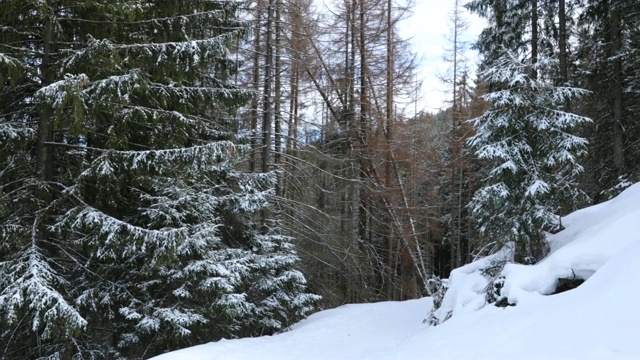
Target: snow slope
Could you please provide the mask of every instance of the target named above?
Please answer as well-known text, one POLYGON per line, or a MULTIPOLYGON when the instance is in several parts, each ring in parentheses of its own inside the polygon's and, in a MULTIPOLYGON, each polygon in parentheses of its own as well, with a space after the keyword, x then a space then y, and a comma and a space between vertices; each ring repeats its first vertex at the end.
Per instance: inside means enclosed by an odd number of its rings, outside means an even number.
POLYGON ((235 359, 239 360, 352 359, 388 360, 395 359, 471 360, 556 359, 571 360, 594 359, 640 359, 640 230, 640 184, 636 184, 611 201, 575 212, 562 220, 566 230, 549 237, 552 254, 534 266, 509 265, 504 269, 505 281, 504 293, 516 307, 498 308, 486 304, 482 291, 488 280, 478 272, 488 260, 456 269, 450 280, 450 289, 443 302, 443 311, 452 311, 454 316, 437 327, 422 324, 431 306, 431 299, 345 306, 315 314, 295 326, 289 332, 269 337, 220 341, 165 354, 154 360, 198 360, 235 359), (577 289, 550 296, 542 295, 552 292, 559 277, 570 277, 574 275, 588 280, 577 289))
POLYGON ((267 360, 280 360, 371 359, 373 354, 380 359, 391 359, 397 351, 397 345, 424 327, 422 320, 431 303, 429 298, 404 302, 390 302, 360 305, 348 305, 314 314, 293 327, 291 331, 279 335, 233 340, 224 340, 194 347, 156 357, 154 360, 267 360))

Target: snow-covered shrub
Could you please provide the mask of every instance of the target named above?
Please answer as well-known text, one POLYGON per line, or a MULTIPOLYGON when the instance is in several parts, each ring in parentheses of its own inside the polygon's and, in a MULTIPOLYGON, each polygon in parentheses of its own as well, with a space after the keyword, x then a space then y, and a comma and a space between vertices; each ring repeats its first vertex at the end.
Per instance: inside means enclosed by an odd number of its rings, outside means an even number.
POLYGON ((505 257, 501 259, 495 259, 491 261, 488 266, 480 270, 483 276, 485 276, 489 281, 485 290, 487 302, 496 304, 496 306, 505 306, 508 304, 502 294, 502 289, 504 286, 505 277, 501 275, 504 268, 508 261, 505 257))
POLYGON ((432 276, 427 280, 426 284, 428 295, 432 297, 433 305, 429 315, 424 321, 432 325, 436 325, 440 322, 433 316, 434 312, 442 306, 442 301, 447 291, 448 287, 448 279, 442 279, 437 276, 432 276))
POLYGON ((600 195, 605 199, 610 200, 618 195, 627 188, 634 184, 627 176, 619 176, 615 185, 608 189, 602 191, 600 195))
POLYGON ((485 306, 491 298, 488 294, 494 290, 494 284, 500 284, 500 280, 502 269, 507 263, 513 259, 513 247, 506 247, 495 254, 485 257, 453 270, 447 283, 447 287, 440 301, 440 306, 432 309, 428 317, 427 322, 432 325, 438 325, 460 312, 473 311, 477 310, 485 306))

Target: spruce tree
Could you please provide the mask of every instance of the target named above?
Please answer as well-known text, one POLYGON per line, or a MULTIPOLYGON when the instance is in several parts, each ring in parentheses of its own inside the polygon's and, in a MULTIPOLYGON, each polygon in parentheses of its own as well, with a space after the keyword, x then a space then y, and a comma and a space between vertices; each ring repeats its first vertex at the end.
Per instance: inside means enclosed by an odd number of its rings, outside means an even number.
POLYGON ((495 90, 483 97, 492 106, 483 115, 473 120, 476 133, 468 142, 478 157, 488 163, 490 170, 483 187, 475 193, 470 205, 482 236, 514 248, 517 261, 531 263, 544 255, 544 231, 552 231, 561 228, 559 212, 562 206, 576 201, 582 196, 576 185, 576 176, 583 170, 578 158, 586 153, 587 140, 570 133, 575 126, 589 121, 589 119, 563 110, 564 105, 572 99, 585 95, 586 91, 577 88, 557 86, 531 76, 536 71, 544 72, 545 63, 537 63, 534 68, 524 64, 513 54, 506 52, 480 75, 495 90))
POLYGON ((3 358, 145 358, 171 349, 226 337, 254 335, 281 330, 307 313, 316 297, 305 292, 305 278, 293 268, 297 258, 290 238, 279 234, 277 220, 264 227, 255 216, 267 208, 275 185, 274 173, 244 173, 236 169, 248 147, 231 130, 234 126, 233 112, 255 95, 226 81, 239 67, 229 53, 229 45, 244 33, 246 25, 236 17, 237 1, 158 2, 21 1, 0 2, 3 26, 0 36, 0 66, 5 76, 0 83, 0 197, 4 211, 0 212, 0 334, 3 358))

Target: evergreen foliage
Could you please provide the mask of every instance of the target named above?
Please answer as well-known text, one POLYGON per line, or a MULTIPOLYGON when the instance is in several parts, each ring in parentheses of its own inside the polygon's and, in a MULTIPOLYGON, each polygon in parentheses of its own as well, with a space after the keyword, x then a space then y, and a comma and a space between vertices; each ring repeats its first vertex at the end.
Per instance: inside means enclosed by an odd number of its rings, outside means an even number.
POLYGON ((466 9, 488 20, 492 25, 483 29, 474 46, 483 56, 482 61, 482 67, 488 66, 500 56, 503 48, 510 49, 516 53, 522 54, 527 46, 527 28, 531 21, 530 11, 531 7, 531 0, 525 0, 508 1, 499 0, 472 0, 463 5, 466 9))
MULTIPOLYGON (((468 142, 479 158, 488 162, 491 169, 483 187, 476 192, 470 204, 475 218, 480 225, 479 231, 482 236, 506 244, 515 243, 516 260, 530 262, 539 258, 544 252, 544 232, 561 228, 559 213, 560 207, 568 202, 574 202, 582 195, 576 186, 576 177, 583 169, 578 160, 586 151, 587 140, 570 133, 575 126, 589 121, 589 119, 563 110, 563 106, 570 100, 585 95, 587 91, 575 88, 553 86, 547 82, 533 78, 531 67, 521 63, 514 54, 507 52, 481 74, 484 80, 498 90, 483 96, 492 107, 481 116, 473 120, 476 133, 468 142)), ((546 63, 540 63, 535 67, 544 67, 546 63)))
POLYGON ((640 105, 638 78, 640 66, 640 33, 637 28, 640 23, 640 5, 633 1, 623 1, 617 2, 600 0, 586 3, 576 22, 576 45, 574 60, 576 64, 574 79, 593 92, 592 96, 587 99, 584 109, 594 120, 593 126, 585 129, 585 135, 591 139, 589 147, 590 156, 583 187, 596 202, 608 200, 619 193, 632 183, 640 180, 640 139, 640 124, 635 118, 640 105))
POLYGON ((235 126, 231 114, 255 94, 230 84, 225 80, 238 69, 227 47, 244 33, 246 25, 235 16, 237 1, 169 2, 1 1, 0 7, 0 66, 0 268, 0 357, 15 359, 46 358, 144 358, 169 350, 226 337, 257 335, 281 330, 310 311, 317 296, 305 293, 305 279, 294 267, 297 260, 291 238, 279 234, 279 223, 261 224, 258 215, 268 208, 275 184, 275 174, 243 173, 236 169, 248 147, 230 130, 235 126))

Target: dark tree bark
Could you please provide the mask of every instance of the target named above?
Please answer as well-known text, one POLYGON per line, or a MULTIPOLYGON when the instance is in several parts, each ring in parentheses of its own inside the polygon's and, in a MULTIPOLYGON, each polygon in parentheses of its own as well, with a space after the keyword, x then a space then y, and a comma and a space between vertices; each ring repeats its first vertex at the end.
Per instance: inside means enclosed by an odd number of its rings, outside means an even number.
MULTIPOLYGON (((538 61, 538 0, 531 0, 532 5, 531 6, 531 64, 535 66, 538 61)), ((534 79, 537 78, 537 70, 534 68, 532 71, 532 75, 534 79)))
POLYGON ((614 2, 612 2, 610 12, 611 50, 610 56, 613 58, 613 72, 611 81, 613 101, 613 140, 614 164, 619 175, 623 175, 625 171, 624 146, 624 137, 622 124, 623 120, 623 87, 622 60, 619 55, 622 48, 621 15, 619 6, 614 2))
POLYGON ((261 170, 265 172, 269 171, 270 156, 271 148, 271 123, 273 118, 272 93, 273 71, 273 36, 274 12, 275 0, 268 0, 265 47, 264 81, 263 98, 263 118, 262 131, 263 135, 262 144, 262 165, 261 170))
MULTIPOLYGON (((53 126, 51 109, 46 108, 41 110, 38 124, 37 147, 37 160, 36 158, 37 173, 42 181, 51 181, 53 177, 53 167, 54 163, 53 154, 53 150, 47 143, 53 142, 53 126)), ((40 67, 42 85, 45 86, 52 83, 52 72, 51 68, 53 60, 52 55, 54 51, 53 39, 54 27, 53 20, 49 17, 45 23, 43 31, 43 54, 42 63, 40 67)))
MULTIPOLYGON (((392 185, 392 167, 393 159, 391 146, 393 139, 393 109, 394 105, 393 98, 393 69, 394 65, 393 50, 392 4, 391 0, 387 0, 386 38, 386 45, 387 49, 386 60, 386 96, 385 147, 386 158, 385 161, 384 175, 386 191, 389 207, 393 206, 392 200, 393 198, 392 185)), ((387 234, 385 234, 386 264, 389 274, 393 275, 395 267, 394 264, 394 231, 393 220, 391 214, 392 209, 390 208, 386 217, 387 234)), ((393 287, 390 281, 387 291, 389 298, 393 298, 393 287)))
POLYGON ((367 144, 367 116, 368 112, 367 101, 367 75, 366 38, 365 9, 364 0, 360 0, 359 5, 359 40, 360 68, 360 117, 358 134, 360 147, 360 178, 361 182, 360 189, 360 201, 358 215, 359 220, 358 233, 361 241, 366 241, 367 233, 367 223, 368 213, 367 208, 368 202, 365 187, 368 177, 368 171, 365 156, 367 144))
MULTIPOLYGON (((281 37, 282 28, 281 13, 282 4, 281 0, 275 0, 275 47, 275 83, 274 106, 274 163, 276 167, 281 168, 282 143, 281 114, 281 96, 282 80, 281 75, 282 69, 281 48, 282 44, 281 37)), ((279 172, 275 189, 276 196, 281 196, 282 192, 282 174, 279 172)))
POLYGON ((565 0, 559 0, 559 32, 558 36, 559 46, 559 55, 560 75, 560 79, 561 83, 566 83, 568 80, 568 74, 567 51, 567 41, 566 18, 566 7, 565 0))
MULTIPOLYGON (((262 19, 262 1, 259 0, 256 9, 255 37, 253 43, 253 52, 254 50, 253 58, 252 81, 253 89, 257 92, 260 87, 260 56, 262 27, 261 23, 262 19)), ((254 173, 256 166, 257 144, 258 104, 259 106, 257 96, 251 103, 250 124, 251 134, 252 132, 250 143, 252 151, 249 160, 249 171, 254 173)))

